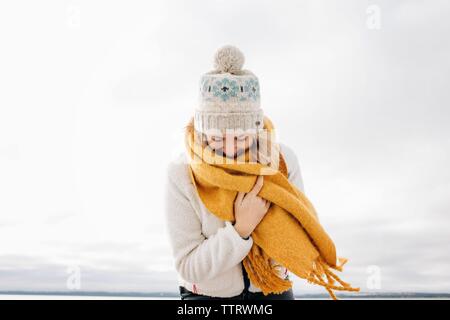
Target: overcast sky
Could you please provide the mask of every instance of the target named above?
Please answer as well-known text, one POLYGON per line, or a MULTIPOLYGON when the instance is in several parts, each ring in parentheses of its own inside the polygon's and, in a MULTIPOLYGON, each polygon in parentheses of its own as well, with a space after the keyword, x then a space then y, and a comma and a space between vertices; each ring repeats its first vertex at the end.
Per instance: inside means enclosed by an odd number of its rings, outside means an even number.
MULTIPOLYGON (((343 278, 365 291, 429 291, 450 292, 450 216, 450 89, 450 4, 447 0, 323 1, 61 1, 7 1, 0 4, 0 290, 66 290, 67 268, 80 267, 83 290, 145 291, 177 291, 176 276, 164 224, 163 197, 166 164, 182 150, 182 129, 194 112, 200 75, 212 69, 212 57, 216 49, 225 44, 237 45, 246 55, 246 66, 260 78, 263 109, 277 127, 279 140, 290 146, 298 155, 307 196, 312 200, 326 229, 335 241, 339 255, 350 259, 343 278)), ((318 291, 297 278, 294 290, 299 294, 318 291)))

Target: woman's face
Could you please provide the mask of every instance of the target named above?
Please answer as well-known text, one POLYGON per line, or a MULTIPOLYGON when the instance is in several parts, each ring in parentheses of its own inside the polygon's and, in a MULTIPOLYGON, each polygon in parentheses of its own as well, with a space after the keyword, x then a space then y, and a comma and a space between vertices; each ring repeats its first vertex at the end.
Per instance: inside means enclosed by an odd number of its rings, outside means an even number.
POLYGON ((235 158, 242 154, 249 148, 252 146, 255 140, 254 135, 246 133, 225 133, 221 134, 216 134, 206 135, 206 139, 209 146, 214 149, 216 153, 223 155, 229 158, 235 158))

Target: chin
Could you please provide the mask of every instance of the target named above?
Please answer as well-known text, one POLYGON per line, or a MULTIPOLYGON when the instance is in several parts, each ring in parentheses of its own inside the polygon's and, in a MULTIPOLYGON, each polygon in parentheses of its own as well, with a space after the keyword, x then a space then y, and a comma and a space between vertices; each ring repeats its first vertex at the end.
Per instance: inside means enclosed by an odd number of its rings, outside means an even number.
POLYGON ((243 154, 246 151, 243 149, 239 150, 238 150, 235 152, 230 154, 226 153, 225 156, 231 159, 234 159, 243 154))

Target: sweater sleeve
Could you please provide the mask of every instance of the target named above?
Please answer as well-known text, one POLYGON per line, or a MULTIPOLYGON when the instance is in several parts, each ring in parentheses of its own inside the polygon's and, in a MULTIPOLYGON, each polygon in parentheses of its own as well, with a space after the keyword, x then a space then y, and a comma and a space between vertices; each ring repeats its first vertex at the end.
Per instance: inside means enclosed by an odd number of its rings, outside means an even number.
POLYGON ((182 184, 183 179, 179 179, 173 172, 169 172, 165 196, 165 204, 167 224, 169 238, 175 261, 175 267, 181 277, 187 281, 192 282, 200 282, 211 279, 235 266, 241 262, 251 249, 253 242, 252 236, 245 240, 238 234, 231 222, 225 220, 225 226, 218 229, 216 233, 207 238, 202 233, 201 222, 184 190, 187 186, 182 184))

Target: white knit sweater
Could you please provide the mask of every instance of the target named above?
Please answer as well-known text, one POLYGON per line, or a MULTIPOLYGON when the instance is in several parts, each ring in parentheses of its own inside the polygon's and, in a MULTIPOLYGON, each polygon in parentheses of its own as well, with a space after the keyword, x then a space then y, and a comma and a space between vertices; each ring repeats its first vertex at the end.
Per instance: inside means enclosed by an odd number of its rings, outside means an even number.
MULTIPOLYGON (((207 210, 198 195, 189 177, 187 157, 184 152, 169 164, 165 195, 165 214, 169 238, 174 259, 174 264, 178 274, 178 284, 195 293, 216 297, 230 297, 240 294, 244 288, 243 276, 241 263, 252 247, 253 241, 251 235, 248 240, 241 238, 230 222, 221 220, 207 210)), ((297 157, 292 149, 280 143, 281 151, 285 158, 288 169, 288 179, 304 192, 302 177, 297 157)), ((280 265, 280 277, 286 277, 290 272, 280 265)), ((262 290, 251 283, 249 291, 258 293, 262 290)))

